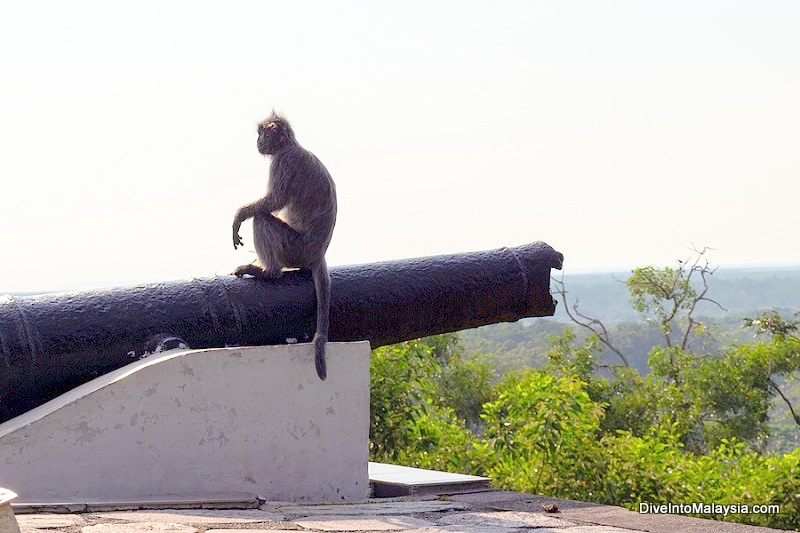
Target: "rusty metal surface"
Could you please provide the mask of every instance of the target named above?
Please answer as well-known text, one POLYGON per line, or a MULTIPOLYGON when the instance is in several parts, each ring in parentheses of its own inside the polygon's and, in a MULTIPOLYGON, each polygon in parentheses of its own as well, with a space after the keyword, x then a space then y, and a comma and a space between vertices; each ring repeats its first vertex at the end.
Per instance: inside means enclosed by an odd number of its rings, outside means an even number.
MULTIPOLYGON (((183 344, 193 348, 281 344, 290 339, 307 343, 313 335, 315 303, 313 284, 307 271, 295 271, 269 282, 222 276, 90 291, 23 297, 0 296, 0 422, 16 416, 95 377, 125 365, 147 353, 183 344)), ((332 287, 330 341, 368 340, 375 347, 415 338, 533 316, 551 316, 556 308, 549 291, 550 270, 561 268, 562 255, 543 242, 513 248, 345 266, 331 268, 332 287)))

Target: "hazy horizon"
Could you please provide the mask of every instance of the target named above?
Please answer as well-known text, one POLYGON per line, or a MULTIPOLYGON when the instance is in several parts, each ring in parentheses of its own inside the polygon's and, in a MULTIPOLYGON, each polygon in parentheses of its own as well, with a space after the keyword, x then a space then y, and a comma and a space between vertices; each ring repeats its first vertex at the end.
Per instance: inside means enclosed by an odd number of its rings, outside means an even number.
MULTIPOLYGON (((33 291, 24 290, 12 291, 4 290, 0 286, 0 298, 5 294, 17 296, 53 294, 68 292, 76 292, 106 289, 156 283, 167 283, 181 280, 179 279, 165 279, 145 282, 126 283, 108 286, 92 286, 69 288, 42 289, 33 291)), ((719 267, 715 273, 728 275, 759 273, 800 273, 800 264, 789 265, 735 266, 720 266, 711 264, 712 268, 719 267)), ((578 269, 570 270, 552 270, 552 277, 559 278, 563 273, 566 278, 587 277, 591 276, 600 277, 606 276, 612 281, 613 276, 630 274, 634 267, 603 270, 585 270, 578 269)), ((214 277, 214 273, 207 276, 196 276, 200 278, 214 277)), ((658 266, 676 266, 672 265, 655 265, 658 266)), ((349 266, 347 265, 335 265, 339 266, 349 266)), ((713 286, 713 279, 710 280, 713 286)))

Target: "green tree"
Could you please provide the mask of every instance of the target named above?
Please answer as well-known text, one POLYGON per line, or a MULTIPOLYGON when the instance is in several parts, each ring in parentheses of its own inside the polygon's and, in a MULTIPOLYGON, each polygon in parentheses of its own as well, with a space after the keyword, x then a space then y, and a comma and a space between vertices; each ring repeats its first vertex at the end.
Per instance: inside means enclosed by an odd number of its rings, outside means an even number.
POLYGON ((437 379, 435 393, 439 404, 448 407, 458 419, 464 420, 469 428, 478 432, 484 426, 480 417, 484 404, 492 398, 492 383, 495 379, 495 371, 491 364, 486 359, 479 357, 465 358, 459 355, 451 358, 446 364, 441 366, 441 372, 437 379))
POLYGON ((498 385, 495 400, 484 405, 483 417, 486 422, 485 440, 482 447, 478 444, 477 449, 488 456, 488 474, 497 480, 503 488, 547 494, 556 493, 573 496, 582 495, 586 481, 595 473, 592 449, 599 429, 603 406, 593 402, 584 388, 586 384, 574 376, 556 377, 552 375, 528 370, 510 374, 498 385))
POLYGON ((370 455, 373 460, 391 462, 397 460, 400 451, 410 447, 412 437, 409 429, 413 424, 419 410, 430 396, 438 366, 434 352, 435 344, 420 339, 378 348, 372 351, 370 381, 370 455))
MULTIPOLYGON (((558 364, 570 350, 574 361, 583 361, 584 367, 579 374, 587 383, 593 399, 608 404, 603 428, 629 430, 636 436, 642 437, 650 427, 674 427, 687 450, 699 454, 718 446, 724 439, 737 439, 763 451, 768 434, 768 411, 773 398, 778 397, 785 402, 794 420, 800 422, 797 411, 778 383, 781 378, 792 375, 800 368, 800 343, 795 335, 799 321, 786 321, 776 313, 766 313, 756 319, 748 319, 746 325, 773 336, 770 343, 749 343, 732 345, 711 356, 693 349, 710 338, 709 329, 696 316, 697 306, 704 301, 722 307, 709 297, 709 279, 714 272, 705 258, 707 251, 704 247, 692 258, 679 262, 677 267, 658 268, 651 266, 636 268, 626 282, 631 296, 631 304, 645 322, 656 324, 662 333, 663 343, 651 349, 648 360, 650 374, 643 378, 633 369, 627 369, 629 358, 616 344, 601 320, 582 314, 576 301, 566 308, 573 321, 591 333, 583 345, 574 343, 574 337, 562 336, 554 345, 550 360, 558 364), (618 355, 622 365, 604 368, 612 375, 610 382, 592 375, 604 367, 598 363, 599 357, 587 359, 586 352, 601 354, 606 349, 618 355)), ((567 292, 560 282, 558 291, 566 301, 567 292)))
MULTIPOLYGON (((547 495, 637 508, 638 502, 667 503, 704 501, 725 504, 773 503, 782 506, 779 515, 735 514, 717 518, 774 527, 800 528, 800 449, 786 455, 758 453, 737 438, 722 438, 705 453, 686 453, 685 432, 680 418, 672 424, 665 407, 685 398, 683 394, 665 394, 654 385, 666 383, 665 377, 608 380, 591 372, 596 360, 590 346, 570 351, 571 339, 555 339, 551 363, 545 371, 522 370, 505 374, 489 393, 490 400, 482 406, 483 434, 474 434, 437 391, 444 366, 459 362, 455 356, 440 364, 434 354, 442 339, 423 339, 373 351, 372 459, 441 470, 489 475, 498 487, 547 495), (645 415, 638 434, 626 429, 608 429, 612 405, 601 400, 604 396, 618 402, 618 422, 626 406, 638 406, 645 415)), ((692 365, 686 365, 678 381, 697 391, 703 372, 691 373, 692 365)), ((636 372, 630 368, 616 367, 616 372, 636 372)))

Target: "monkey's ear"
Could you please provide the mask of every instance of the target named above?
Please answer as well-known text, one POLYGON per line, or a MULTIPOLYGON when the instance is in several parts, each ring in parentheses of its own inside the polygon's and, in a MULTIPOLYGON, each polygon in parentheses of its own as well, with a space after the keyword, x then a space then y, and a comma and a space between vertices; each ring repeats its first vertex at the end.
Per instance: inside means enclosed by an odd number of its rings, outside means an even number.
POLYGON ((274 123, 274 133, 276 137, 276 143, 278 146, 282 146, 289 141, 289 136, 288 132, 286 128, 283 124, 278 123, 274 123))

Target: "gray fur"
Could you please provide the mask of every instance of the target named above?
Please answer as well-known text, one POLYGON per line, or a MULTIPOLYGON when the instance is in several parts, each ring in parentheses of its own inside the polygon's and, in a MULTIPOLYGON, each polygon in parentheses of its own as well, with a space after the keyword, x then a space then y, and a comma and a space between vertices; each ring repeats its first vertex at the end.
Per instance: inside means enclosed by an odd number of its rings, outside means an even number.
POLYGON ((305 268, 311 270, 317 299, 317 321, 314 339, 316 370, 322 380, 326 379, 325 345, 328 339, 330 295, 330 279, 325 258, 325 253, 331 240, 336 220, 337 206, 335 185, 328 171, 318 158, 298 144, 291 126, 285 118, 274 112, 259 124, 257 147, 261 154, 272 156, 267 191, 264 197, 238 209, 233 222, 233 248, 243 244, 238 231, 243 221, 253 217, 254 231, 254 243, 260 266, 249 264, 238 267, 233 274, 237 276, 251 275, 260 279, 272 279, 280 277, 283 268, 305 268))

